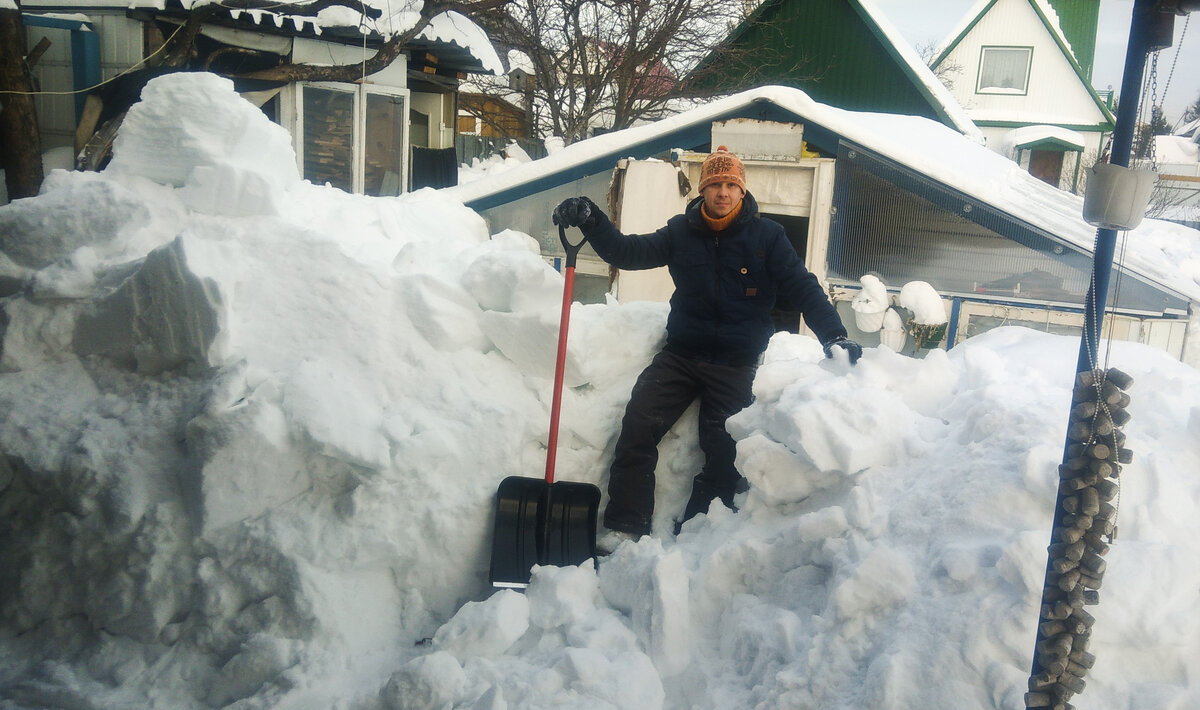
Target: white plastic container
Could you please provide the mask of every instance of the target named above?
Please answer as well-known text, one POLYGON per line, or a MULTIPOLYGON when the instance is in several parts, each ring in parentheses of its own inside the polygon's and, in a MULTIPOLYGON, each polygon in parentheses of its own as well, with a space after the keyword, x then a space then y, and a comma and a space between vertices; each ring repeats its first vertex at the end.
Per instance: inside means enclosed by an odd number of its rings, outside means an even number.
POLYGON ((880 343, 899 353, 903 348, 907 339, 907 333, 904 327, 902 320, 896 310, 888 307, 884 314, 884 322, 880 334, 880 343))
POLYGON ((1089 223, 1102 228, 1122 230, 1134 229, 1141 223, 1158 175, 1150 170, 1135 170, 1108 163, 1097 163, 1090 168, 1083 209, 1083 219, 1089 223))

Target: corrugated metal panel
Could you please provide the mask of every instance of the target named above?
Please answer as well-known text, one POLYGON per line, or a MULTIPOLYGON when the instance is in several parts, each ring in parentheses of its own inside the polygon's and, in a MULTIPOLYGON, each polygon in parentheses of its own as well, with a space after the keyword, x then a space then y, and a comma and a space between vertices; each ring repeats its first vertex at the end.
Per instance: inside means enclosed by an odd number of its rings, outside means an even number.
POLYGON ((817 101, 846 109, 875 111, 923 116, 941 120, 929 102, 913 84, 913 79, 900 67, 879 38, 868 26, 847 0, 782 0, 769 6, 732 41, 732 47, 758 47, 783 53, 791 61, 759 78, 757 83, 772 83, 800 88, 817 101))
MULTIPOLYGON (((86 86, 76 86, 75 62, 84 60, 85 56, 74 56, 71 30, 33 25, 27 27, 27 43, 31 49, 43 36, 51 41, 50 47, 35 67, 34 76, 42 93, 35 97, 35 105, 39 121, 43 150, 64 146, 73 146, 76 127, 77 92, 91 88, 86 86)), ((99 41, 102 78, 107 79, 127 70, 142 60, 143 37, 141 24, 120 14, 92 13, 86 18, 99 41)), ((75 32, 87 32, 86 27, 75 32)))
POLYGON ((143 54, 144 38, 142 24, 123 15, 97 13, 89 16, 100 38, 101 71, 103 79, 109 79, 117 74, 129 69, 142 60, 143 54))
POLYGON ((43 151, 62 146, 73 146, 75 127, 74 97, 70 93, 73 89, 71 50, 71 32, 65 29, 31 26, 26 28, 27 47, 31 50, 45 37, 51 44, 34 67, 33 75, 37 89, 42 92, 34 97, 35 110, 38 117, 41 131, 41 146, 43 151))

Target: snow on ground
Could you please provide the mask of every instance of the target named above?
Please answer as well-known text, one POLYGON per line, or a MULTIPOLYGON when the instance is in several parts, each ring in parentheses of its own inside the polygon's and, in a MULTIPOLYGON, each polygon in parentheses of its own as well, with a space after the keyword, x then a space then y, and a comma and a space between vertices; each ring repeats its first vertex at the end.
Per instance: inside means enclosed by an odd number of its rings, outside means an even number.
MULTIPOLYGON (((729 422, 750 487, 735 513, 720 506, 671 534, 698 460, 694 417, 685 417, 662 445, 654 536, 623 547, 597 567, 539 568, 524 593, 486 587, 494 494, 504 476, 543 474, 561 280, 524 233, 488 234, 481 217, 431 189, 393 199, 354 196, 299 180, 283 134, 213 76, 182 74, 156 79, 130 114, 112 167, 100 174, 54 172, 41 195, 0 209, 0 704, 10 708, 638 708, 1021 708, 1030 666, 1077 340, 1004 327, 917 360, 869 348, 857 367, 824 358, 815 340, 784 334, 774 337, 755 383, 756 402, 729 422)), ((1148 347, 1116 343, 1110 362, 1136 377, 1128 442, 1136 457, 1121 475, 1120 535, 1110 554, 1091 647, 1098 660, 1079 703, 1098 710, 1179 709, 1200 706, 1200 522, 1200 373, 1148 347)), ((573 309, 557 479, 604 484, 618 423, 633 380, 661 342, 665 306, 609 303, 573 309)))

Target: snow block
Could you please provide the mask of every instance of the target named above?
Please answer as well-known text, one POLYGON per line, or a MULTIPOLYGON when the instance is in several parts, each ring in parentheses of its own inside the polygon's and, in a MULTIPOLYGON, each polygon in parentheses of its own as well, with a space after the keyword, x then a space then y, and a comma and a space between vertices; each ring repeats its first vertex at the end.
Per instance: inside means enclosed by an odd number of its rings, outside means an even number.
POLYGON ((107 170, 146 177, 160 184, 180 187, 196 182, 199 196, 211 187, 214 174, 197 175, 197 169, 207 166, 232 165, 238 170, 261 175, 261 187, 273 184, 285 188, 300 181, 290 134, 283 127, 263 119, 262 112, 252 104, 238 97, 230 80, 204 72, 180 72, 152 79, 143 89, 140 102, 130 108, 114 143, 112 160, 107 170))
POLYGON ((21 268, 37 270, 49 266, 85 245, 103 245, 117 242, 122 235, 142 227, 151 220, 151 213, 144 199, 120 184, 95 176, 85 179, 75 179, 69 189, 52 190, 36 197, 6 205, 0 212, 0 250, 6 258, 0 261, 0 275, 12 278, 20 278, 21 268))
MULTIPOLYGON (((559 314, 547 311, 540 314, 525 313, 521 314, 485 311, 480 314, 480 325, 484 333, 504 356, 514 363, 522 373, 552 379, 555 371, 559 328, 559 314)), ((564 387, 571 388, 585 384, 578 358, 573 351, 572 340, 568 331, 568 346, 564 374, 564 387)))
POLYGON ((530 602, 525 596, 512 590, 501 590, 483 602, 468 602, 434 635, 434 646, 460 655, 473 655, 491 657, 503 655, 528 630, 530 615, 530 602))
POLYGON ((200 523, 198 527, 206 534, 231 524, 254 518, 302 493, 312 482, 300 453, 290 442, 289 425, 279 407, 265 398, 245 390, 244 382, 235 375, 223 380, 210 396, 204 411, 186 424, 186 442, 189 458, 182 480, 187 507, 200 523))
POLYGON ((874 548, 851 573, 850 577, 837 586, 833 593, 836 612, 839 619, 850 619, 884 611, 898 606, 916 590, 916 577, 910 560, 904 552, 883 545, 874 548))
POLYGON ((665 694, 658 671, 646 655, 638 652, 622 652, 611 660, 597 650, 589 648, 566 648, 561 669, 567 678, 571 689, 586 698, 598 698, 598 707, 610 707, 622 710, 661 710, 665 701, 665 694))
POLYGON ((289 668, 299 662, 299 641, 278 638, 263 634, 257 634, 249 639, 235 655, 221 667, 209 690, 208 699, 214 707, 224 707, 238 700, 250 697, 289 668))
POLYGON ((653 538, 644 538, 635 545, 626 545, 605 560, 601 568, 600 587, 606 601, 615 608, 631 615, 635 629, 645 630, 647 636, 642 639, 655 666, 664 678, 684 671, 690 660, 690 643, 691 639, 688 574, 679 550, 664 552, 660 542, 653 538))
POLYGON ((737 442, 737 467, 747 479, 755 491, 766 501, 777 504, 788 504, 797 502, 806 498, 822 488, 836 483, 839 477, 826 475, 816 469, 808 462, 781 444, 765 436, 760 432, 756 432, 737 442))
POLYGON ((437 651, 429 655, 420 657, 410 661, 392 676, 380 694, 382 705, 390 710, 417 710, 427 708, 448 708, 456 706, 465 696, 468 683, 466 672, 452 655, 443 651, 437 651))
POLYGON ((212 365, 210 351, 218 339, 226 319, 221 295, 214 281, 199 277, 188 268, 185 237, 180 236, 168 245, 154 250, 146 258, 139 269, 111 294, 92 303, 80 316, 72 339, 76 355, 101 355, 121 365, 145 374, 152 374, 175 369, 187 364, 212 365))
POLYGON ((536 566, 533 571, 533 582, 526 592, 530 605, 530 624, 543 629, 550 629, 582 623, 595 609, 599 598, 598 579, 590 561, 576 567, 536 566))
POLYGON ((561 293, 562 281, 542 259, 529 259, 530 254, 540 255, 538 243, 529 236, 510 230, 506 230, 495 235, 462 272, 462 285, 484 310, 512 312, 548 301, 553 302, 554 292, 561 293))
POLYGON ((492 343, 478 326, 478 317, 481 312, 474 298, 464 288, 440 278, 426 274, 409 274, 399 282, 400 301, 406 315, 423 338, 439 351, 448 352, 467 349, 486 352, 492 343))

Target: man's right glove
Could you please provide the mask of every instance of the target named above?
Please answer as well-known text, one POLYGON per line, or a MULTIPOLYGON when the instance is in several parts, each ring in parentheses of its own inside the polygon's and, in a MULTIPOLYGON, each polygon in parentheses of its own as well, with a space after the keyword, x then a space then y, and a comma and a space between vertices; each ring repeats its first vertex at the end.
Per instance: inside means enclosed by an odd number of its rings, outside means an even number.
POLYGON ((595 215, 599 210, 593 202, 587 197, 574 197, 563 200, 554 210, 552 214, 552 220, 554 224, 569 227, 589 226, 594 223, 595 215))
POLYGON ((850 364, 853 365, 858 361, 862 354, 862 347, 857 343, 844 336, 839 335, 828 342, 824 346, 824 351, 827 358, 831 358, 835 355, 833 348, 839 347, 845 350, 848 356, 850 364))

